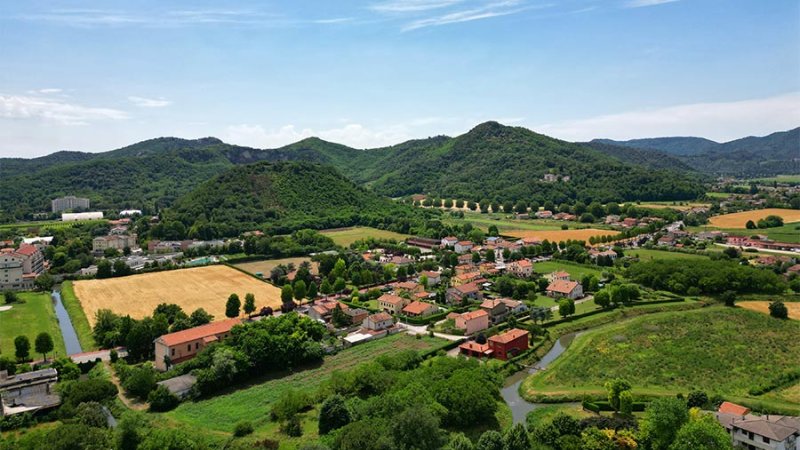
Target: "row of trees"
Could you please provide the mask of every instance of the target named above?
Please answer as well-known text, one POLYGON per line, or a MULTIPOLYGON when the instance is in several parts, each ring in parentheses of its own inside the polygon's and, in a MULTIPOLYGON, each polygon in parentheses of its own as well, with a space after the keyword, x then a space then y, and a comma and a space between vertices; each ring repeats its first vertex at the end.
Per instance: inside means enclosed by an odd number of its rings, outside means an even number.
MULTIPOLYGON (((30 354, 31 346, 29 338, 24 335, 19 335, 14 340, 16 362, 26 362, 30 360, 30 354)), ((47 354, 53 351, 54 347, 54 342, 51 335, 46 332, 40 332, 35 339, 35 349, 36 353, 41 354, 44 360, 47 361, 47 354)))

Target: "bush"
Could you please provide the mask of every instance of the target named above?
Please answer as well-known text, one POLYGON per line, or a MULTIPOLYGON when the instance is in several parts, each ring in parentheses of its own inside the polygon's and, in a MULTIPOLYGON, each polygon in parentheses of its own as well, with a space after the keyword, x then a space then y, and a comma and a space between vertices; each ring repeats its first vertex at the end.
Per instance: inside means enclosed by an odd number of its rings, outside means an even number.
POLYGON ((109 354, 110 360, 111 363, 113 364, 117 362, 119 358, 118 352, 114 349, 112 349, 109 354))
POLYGON ((132 367, 126 377, 125 376, 122 384, 126 391, 139 399, 146 400, 151 391, 156 388, 155 372, 153 368, 146 365, 138 367, 132 367))
POLYGON ((302 429, 300 421, 298 417, 294 416, 282 423, 280 427, 280 431, 285 434, 292 437, 298 437, 302 435, 302 429))
POLYGON ((181 401, 164 386, 159 386, 150 392, 147 398, 150 404, 149 409, 154 412, 164 412, 175 408, 179 403, 181 401))
POLYGON ((71 381, 60 383, 59 389, 62 396, 62 404, 76 406, 81 403, 92 401, 101 402, 117 395, 118 391, 116 386, 111 381, 100 379, 87 379, 89 380, 71 381))
POLYGON ((108 423, 108 420, 104 411, 99 403, 92 401, 79 404, 76 409, 75 414, 75 418, 81 423, 90 427, 103 428, 107 427, 108 423))
POLYGON ((233 433, 234 437, 242 437, 253 433, 254 429, 253 424, 249 421, 240 421, 235 425, 233 433))

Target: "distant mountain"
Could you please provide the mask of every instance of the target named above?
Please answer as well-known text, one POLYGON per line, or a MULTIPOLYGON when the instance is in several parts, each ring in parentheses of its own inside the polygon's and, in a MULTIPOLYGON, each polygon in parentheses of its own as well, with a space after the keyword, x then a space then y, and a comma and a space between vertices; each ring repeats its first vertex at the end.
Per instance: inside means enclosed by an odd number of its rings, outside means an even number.
POLYGON ((692 172, 695 170, 686 164, 677 157, 660 151, 650 150, 646 150, 634 147, 623 146, 605 143, 598 140, 593 141, 581 144, 592 148, 600 152, 626 163, 640 166, 652 169, 662 169, 675 170, 685 172, 692 172))
POLYGON ((780 174, 800 174, 800 127, 788 131, 778 132, 762 137, 748 137, 724 143, 719 143, 701 138, 667 138, 639 139, 627 141, 614 141, 603 139, 595 139, 592 143, 611 144, 651 151, 659 151, 675 155, 683 162, 694 169, 707 174, 743 177, 773 176, 780 174))
POLYGON ((191 235, 235 235, 246 230, 262 227, 272 232, 284 233, 303 228, 321 229, 359 225, 384 226, 408 221, 411 217, 422 216, 424 212, 405 204, 394 202, 358 186, 338 173, 333 167, 307 162, 283 161, 279 162, 265 162, 236 166, 214 177, 180 198, 165 213, 166 220, 177 220, 187 225, 191 235))

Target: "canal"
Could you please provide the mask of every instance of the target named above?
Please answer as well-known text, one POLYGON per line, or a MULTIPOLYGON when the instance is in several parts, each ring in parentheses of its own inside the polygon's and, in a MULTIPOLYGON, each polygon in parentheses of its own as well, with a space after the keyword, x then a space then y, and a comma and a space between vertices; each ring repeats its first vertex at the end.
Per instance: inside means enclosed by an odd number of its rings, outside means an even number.
POLYGON ((529 412, 533 410, 548 405, 543 403, 530 403, 523 399, 520 393, 520 386, 525 378, 539 370, 544 370, 567 349, 574 339, 580 333, 571 333, 561 337, 556 341, 551 349, 536 363, 519 371, 506 379, 504 387, 501 391, 501 395, 511 410, 514 424, 521 423, 525 423, 526 417, 529 412))
POLYGON ((71 355, 81 353, 82 349, 75 330, 68 313, 62 302, 60 291, 56 290, 52 290, 51 296, 54 306, 56 315, 65 346, 67 355, 71 355))

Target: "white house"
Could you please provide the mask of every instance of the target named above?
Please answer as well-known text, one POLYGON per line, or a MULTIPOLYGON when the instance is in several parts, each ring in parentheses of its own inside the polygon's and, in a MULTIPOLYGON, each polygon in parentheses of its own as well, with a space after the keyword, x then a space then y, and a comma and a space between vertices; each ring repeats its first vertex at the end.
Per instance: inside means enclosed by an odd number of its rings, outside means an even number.
POLYGON ((454 248, 455 252, 461 254, 466 253, 471 251, 473 247, 473 243, 470 241, 459 241, 455 243, 454 248))

